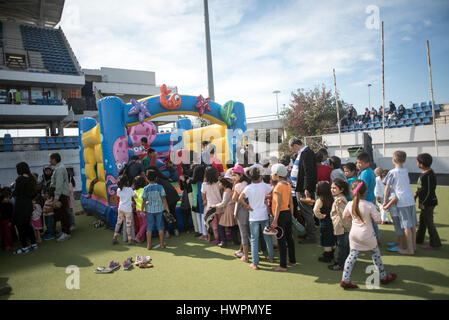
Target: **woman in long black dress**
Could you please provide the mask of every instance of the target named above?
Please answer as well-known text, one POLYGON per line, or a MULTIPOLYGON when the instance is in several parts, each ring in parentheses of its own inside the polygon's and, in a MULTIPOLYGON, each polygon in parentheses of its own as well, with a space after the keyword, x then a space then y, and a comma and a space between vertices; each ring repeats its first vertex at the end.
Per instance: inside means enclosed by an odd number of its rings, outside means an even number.
POLYGON ((13 222, 17 228, 22 248, 14 252, 16 254, 26 253, 32 249, 37 249, 37 246, 34 232, 30 224, 31 217, 33 209, 33 205, 32 201, 36 194, 36 181, 34 177, 31 173, 28 164, 24 162, 21 162, 16 165, 17 172, 19 176, 16 180, 13 195, 15 198, 15 206, 13 218, 13 222), (28 246, 28 240, 29 240, 32 245, 28 246))

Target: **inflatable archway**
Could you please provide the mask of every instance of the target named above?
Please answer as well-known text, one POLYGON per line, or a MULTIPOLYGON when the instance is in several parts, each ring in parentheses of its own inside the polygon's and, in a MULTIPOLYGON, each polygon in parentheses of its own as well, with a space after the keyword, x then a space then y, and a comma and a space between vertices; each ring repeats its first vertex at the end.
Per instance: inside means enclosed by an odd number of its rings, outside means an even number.
POLYGON ((106 221, 112 226, 116 224, 117 210, 116 184, 118 173, 130 159, 134 155, 143 155, 144 149, 140 146, 142 137, 146 137, 150 146, 158 152, 158 166, 163 173, 168 159, 174 151, 183 149, 187 150, 200 151, 202 141, 206 140, 211 141, 217 146, 216 156, 221 159, 225 166, 227 162, 236 160, 236 151, 242 146, 246 133, 246 117, 243 103, 230 101, 222 105, 199 96, 173 94, 162 84, 161 94, 125 103, 119 97, 105 97, 98 102, 99 122, 91 118, 84 118, 79 121, 80 151, 80 160, 82 189, 81 204, 85 210, 106 221), (157 129, 151 120, 164 115, 190 115, 202 117, 215 124, 204 128, 193 129, 189 119, 182 119, 177 121, 177 128, 174 132, 162 133, 157 133, 157 129))

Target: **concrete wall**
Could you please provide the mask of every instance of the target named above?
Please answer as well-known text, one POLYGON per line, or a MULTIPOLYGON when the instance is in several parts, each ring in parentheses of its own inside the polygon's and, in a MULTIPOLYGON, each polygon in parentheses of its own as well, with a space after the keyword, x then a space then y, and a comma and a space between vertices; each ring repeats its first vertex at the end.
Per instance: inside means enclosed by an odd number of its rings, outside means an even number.
POLYGON ((102 78, 103 82, 107 82, 126 83, 138 84, 155 85, 155 72, 122 69, 112 68, 108 68, 102 67, 101 70, 102 78))
MULTIPOLYGON (((365 131, 372 137, 374 162, 383 168, 387 169, 393 167, 392 158, 394 151, 399 150, 406 151, 408 158, 406 164, 407 169, 411 172, 420 172, 416 165, 416 158, 418 154, 426 152, 430 154, 434 157, 434 169, 437 173, 444 174, 449 174, 449 124, 438 124, 437 130, 439 158, 436 157, 434 141, 434 133, 432 125, 390 129, 386 129, 386 153, 384 158, 383 151, 383 135, 382 130, 365 131)), ((342 155, 340 155, 339 139, 338 134, 324 135, 323 140, 328 147, 329 154, 338 156, 342 158, 342 162, 353 161, 356 159, 350 157, 348 148, 356 146, 363 146, 363 132, 353 132, 349 133, 342 133, 342 155)))
POLYGON ((4 70, 0 70, 0 78, 3 81, 7 80, 11 82, 11 84, 18 83, 25 83, 32 86, 34 82, 35 83, 42 87, 46 84, 58 85, 63 86, 69 86, 80 87, 84 86, 85 82, 84 74, 80 76, 72 75, 52 74, 36 73, 4 70))
MULTIPOLYGON (((23 161, 29 164, 32 173, 42 174, 43 168, 49 164, 49 154, 53 151, 38 151, 28 152, 24 151, 22 152, 6 152, 0 153, 0 184, 3 186, 7 186, 14 182, 17 177, 16 164, 23 161)), ((80 191, 81 189, 79 154, 79 149, 74 149, 70 150, 56 150, 61 155, 62 161, 66 167, 73 167, 75 174, 75 180, 76 184, 75 191, 80 191)))

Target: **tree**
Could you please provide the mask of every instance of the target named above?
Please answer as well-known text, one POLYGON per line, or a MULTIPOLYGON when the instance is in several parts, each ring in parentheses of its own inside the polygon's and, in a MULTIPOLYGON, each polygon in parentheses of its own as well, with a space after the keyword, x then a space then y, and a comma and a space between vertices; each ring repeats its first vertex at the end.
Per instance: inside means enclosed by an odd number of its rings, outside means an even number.
MULTIPOLYGON (((335 131, 337 120, 335 98, 331 90, 327 90, 324 84, 320 87, 316 87, 312 90, 306 91, 302 88, 292 93, 292 100, 288 108, 285 109, 280 113, 286 127, 287 137, 281 145, 279 151, 283 154, 290 153, 288 146, 288 140, 294 136, 299 137, 314 136, 318 136, 335 131)), ((340 118, 342 117, 348 105, 342 99, 339 103, 339 108, 340 118)), ((319 148, 320 143, 313 143, 314 149, 319 148)), ((308 138, 308 145, 310 140, 308 138)))

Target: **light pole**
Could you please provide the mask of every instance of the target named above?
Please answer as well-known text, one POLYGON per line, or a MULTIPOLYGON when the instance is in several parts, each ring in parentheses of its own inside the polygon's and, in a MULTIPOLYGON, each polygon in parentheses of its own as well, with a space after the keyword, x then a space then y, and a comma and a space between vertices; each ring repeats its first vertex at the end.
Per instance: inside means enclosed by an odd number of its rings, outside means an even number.
POLYGON ((373 85, 369 84, 368 85, 368 89, 369 103, 369 110, 371 110, 370 99, 370 87, 373 85))
POLYGON ((279 114, 278 101, 278 94, 281 92, 278 90, 274 90, 276 91, 272 91, 274 92, 272 93, 276 95, 276 99, 277 113, 277 118, 279 118, 279 114))
POLYGON ((212 66, 211 42, 210 39, 209 21, 208 4, 208 0, 204 0, 204 4, 205 26, 206 46, 207 60, 208 82, 208 86, 209 98, 213 101, 215 100, 214 93, 213 71, 212 66))

